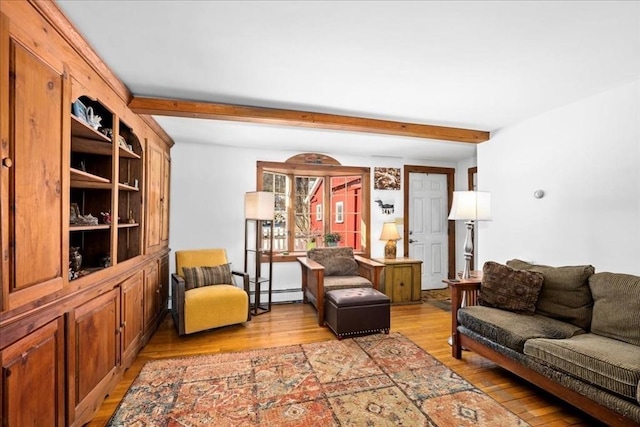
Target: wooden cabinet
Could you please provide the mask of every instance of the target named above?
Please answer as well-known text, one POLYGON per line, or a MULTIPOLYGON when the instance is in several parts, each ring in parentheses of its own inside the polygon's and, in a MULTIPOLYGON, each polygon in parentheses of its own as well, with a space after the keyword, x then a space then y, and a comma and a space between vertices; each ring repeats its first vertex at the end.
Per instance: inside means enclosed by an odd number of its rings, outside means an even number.
POLYGON ((171 140, 151 117, 135 115, 127 106, 132 95, 84 41, 52 1, 0 1, 0 367, 0 422, 2 426, 47 425, 81 425, 89 421, 166 314, 168 271, 168 196, 171 140), (70 274, 72 247, 83 257, 79 274, 70 274), (147 210, 149 187, 145 177, 153 176, 155 211, 147 210), (148 230, 154 230, 154 245, 146 246, 148 230), (153 147, 153 162, 147 157, 147 147, 153 147), (100 115, 99 123, 87 118, 100 115))
POLYGON ((385 264, 382 281, 384 288, 384 293, 390 298, 392 303, 416 303, 421 302, 421 267, 422 261, 408 258, 398 258, 392 259, 378 258, 374 260, 385 264))
POLYGON ((122 315, 121 324, 122 331, 121 335, 122 341, 122 361, 121 363, 123 368, 128 368, 135 358, 139 350, 142 346, 142 342, 144 322, 144 308, 143 304, 144 282, 143 271, 138 271, 131 277, 122 282, 120 286, 121 292, 122 315))
POLYGON ((95 403, 100 401, 114 385, 116 378, 116 372, 120 362, 120 289, 116 288, 97 297, 81 305, 70 312, 68 316, 68 368, 69 387, 68 394, 69 412, 78 424, 89 421, 100 407, 95 403))
POLYGON ((0 127, 0 192, 1 202, 0 213, 1 235, 0 239, 2 294, 0 308, 6 311, 60 290, 66 284, 62 277, 67 275, 66 242, 63 223, 67 217, 63 210, 65 196, 63 179, 66 174, 66 157, 61 150, 68 138, 68 129, 66 117, 66 100, 69 92, 67 74, 51 67, 47 62, 36 56, 19 40, 13 37, 13 25, 6 16, 0 15, 0 127))
POLYGON ((1 426, 65 426, 64 389, 64 323, 61 316, 11 345, 0 351, 0 358, 2 369, 0 393, 2 410, 1 426))

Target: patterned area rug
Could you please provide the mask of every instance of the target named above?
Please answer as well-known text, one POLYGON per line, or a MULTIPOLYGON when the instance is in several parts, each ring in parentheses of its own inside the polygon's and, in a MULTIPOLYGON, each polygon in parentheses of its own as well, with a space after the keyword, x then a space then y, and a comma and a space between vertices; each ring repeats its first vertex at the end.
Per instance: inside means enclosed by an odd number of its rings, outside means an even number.
POLYGON ((113 426, 408 426, 527 426, 525 422, 443 365, 399 332, 315 343, 241 352, 152 361, 146 364, 124 398, 108 425, 113 426))

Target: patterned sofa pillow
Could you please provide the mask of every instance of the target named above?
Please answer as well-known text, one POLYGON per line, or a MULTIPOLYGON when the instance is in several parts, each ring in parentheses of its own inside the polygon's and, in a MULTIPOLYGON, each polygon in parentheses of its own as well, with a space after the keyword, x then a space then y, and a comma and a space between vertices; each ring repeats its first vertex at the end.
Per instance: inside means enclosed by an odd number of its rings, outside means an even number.
POLYGON ((507 261, 507 265, 515 269, 533 271, 542 273, 544 277, 543 285, 536 306, 536 314, 542 315, 571 323, 588 331, 591 322, 593 301, 588 282, 590 276, 594 274, 595 268, 590 265, 568 266, 555 267, 544 265, 537 265, 516 259, 507 261))
POLYGON ((520 270, 516 270, 505 265, 489 261, 484 264, 483 269, 483 276, 480 293, 478 301, 480 305, 502 309, 517 313, 531 315, 535 312, 535 307, 542 285, 544 279, 542 273, 520 270))
POLYGON ((196 267, 183 267, 183 272, 186 290, 207 286, 221 284, 233 284, 233 280, 231 274, 230 264, 223 264, 223 265, 212 267, 208 266, 196 267))

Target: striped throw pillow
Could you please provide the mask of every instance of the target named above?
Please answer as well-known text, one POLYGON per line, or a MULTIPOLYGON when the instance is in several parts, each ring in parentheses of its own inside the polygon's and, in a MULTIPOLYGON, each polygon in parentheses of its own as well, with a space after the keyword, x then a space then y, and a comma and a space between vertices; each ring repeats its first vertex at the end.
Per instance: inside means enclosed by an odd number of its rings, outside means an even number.
POLYGON ((197 267, 183 267, 183 274, 185 281, 186 289, 188 290, 205 286, 221 284, 233 284, 233 280, 231 274, 230 264, 223 264, 223 265, 212 267, 207 266, 197 267))

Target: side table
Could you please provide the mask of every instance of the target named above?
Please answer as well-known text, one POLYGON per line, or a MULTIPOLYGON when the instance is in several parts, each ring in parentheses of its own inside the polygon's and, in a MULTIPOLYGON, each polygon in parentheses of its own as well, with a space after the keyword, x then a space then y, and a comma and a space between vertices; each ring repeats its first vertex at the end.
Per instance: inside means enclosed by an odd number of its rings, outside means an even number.
POLYGON ((453 346, 454 340, 457 340, 458 334, 457 327, 457 312, 459 309, 468 305, 475 305, 477 301, 477 297, 480 285, 482 281, 482 271, 474 271, 470 273, 472 277, 468 279, 447 279, 443 280, 443 283, 447 284, 451 290, 452 320, 452 334, 448 340, 449 345, 453 346), (460 292, 454 292, 454 290, 458 291, 460 292))
POLYGON ((422 260, 406 258, 394 258, 390 259, 384 258, 375 258, 374 261, 384 264, 383 276, 381 283, 384 287, 382 290, 390 299, 392 303, 421 303, 422 299, 421 292, 421 272, 422 260))

